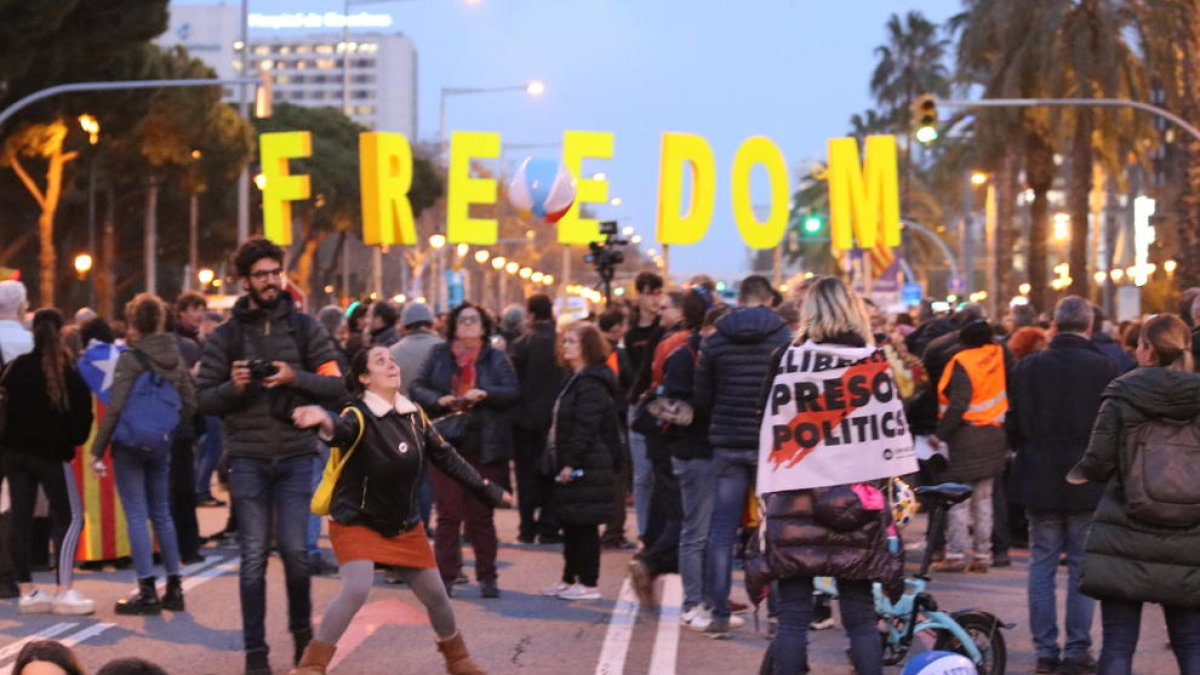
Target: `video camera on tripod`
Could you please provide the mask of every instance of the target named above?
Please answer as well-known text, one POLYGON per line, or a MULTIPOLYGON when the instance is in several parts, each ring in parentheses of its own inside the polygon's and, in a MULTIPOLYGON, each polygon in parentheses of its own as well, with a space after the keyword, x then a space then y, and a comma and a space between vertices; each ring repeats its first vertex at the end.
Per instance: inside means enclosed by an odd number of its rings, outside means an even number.
POLYGON ((589 242, 590 253, 585 256, 585 261, 594 266, 600 277, 600 284, 603 288, 606 304, 611 304, 611 284, 615 271, 615 267, 624 262, 625 258, 623 247, 630 243, 626 240, 618 237, 618 221, 601 221, 599 225, 599 232, 606 236, 603 242, 589 242))

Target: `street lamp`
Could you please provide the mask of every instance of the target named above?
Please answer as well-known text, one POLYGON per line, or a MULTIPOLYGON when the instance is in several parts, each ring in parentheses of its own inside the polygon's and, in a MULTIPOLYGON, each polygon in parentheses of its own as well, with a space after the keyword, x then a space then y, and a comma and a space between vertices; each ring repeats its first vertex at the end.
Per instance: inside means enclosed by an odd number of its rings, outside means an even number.
POLYGON ((93 260, 92 256, 86 253, 82 253, 75 256, 74 261, 74 268, 82 281, 93 267, 93 260))
MULTIPOLYGON (((90 256, 94 257, 96 253, 96 214, 95 203, 96 181, 96 158, 93 153, 89 166, 88 195, 88 218, 87 222, 88 250, 90 256)), ((89 114, 82 114, 77 118, 83 131, 89 135, 89 144, 93 146, 97 145, 101 128, 97 118, 89 114)), ((94 280, 89 289, 89 305, 94 304, 95 286, 94 280)))
POLYGON ((520 267, 518 263, 514 261, 508 261, 504 268, 507 273, 511 275, 515 274, 519 271, 520 267))
POLYGON ((503 268, 506 263, 506 259, 501 256, 497 256, 491 259, 492 266, 495 270, 499 270, 503 268))
POLYGON ((429 237, 429 243, 432 248, 436 250, 442 249, 446 243, 446 236, 439 234, 434 234, 429 237))
POLYGON ((444 152, 447 144, 446 135, 446 98, 453 96, 484 94, 517 91, 523 92, 529 96, 536 98, 542 96, 546 90, 546 85, 541 80, 532 80, 523 84, 497 87, 443 87, 440 94, 439 113, 439 154, 444 152))
POLYGON ((982 186, 987 182, 988 178, 987 174, 980 172, 974 172, 971 177, 971 183, 976 186, 982 186))
POLYGON ((469 251, 469 245, 465 243, 459 243, 456 248, 456 252, 459 257, 465 257, 469 251))
POLYGON ((489 251, 481 249, 475 252, 474 258, 477 263, 482 264, 486 263, 490 256, 489 251))
POLYGON ((532 269, 528 267, 520 268, 518 274, 523 279, 530 279, 533 273, 532 269))
POLYGON ((215 276, 214 271, 210 268, 203 268, 198 271, 197 276, 202 288, 206 288, 210 284, 211 284, 215 276))

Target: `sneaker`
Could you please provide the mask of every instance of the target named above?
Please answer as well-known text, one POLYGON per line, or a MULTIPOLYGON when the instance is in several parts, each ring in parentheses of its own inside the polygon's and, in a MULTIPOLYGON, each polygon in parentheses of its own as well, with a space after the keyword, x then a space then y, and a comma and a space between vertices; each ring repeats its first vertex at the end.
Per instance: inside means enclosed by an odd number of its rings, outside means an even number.
POLYGON ((492 599, 499 598, 501 594, 495 579, 490 579, 488 580, 482 580, 479 582, 481 597, 487 599, 492 599))
POLYGON ((69 589, 61 594, 53 601, 52 612, 57 615, 69 615, 74 616, 89 615, 95 612, 95 602, 84 597, 77 591, 73 589, 69 589))
POLYGON ((1057 673, 1060 666, 1060 661, 1058 657, 1038 657, 1036 664, 1035 673, 1044 674, 1057 673))
POLYGON ((639 560, 630 561, 628 568, 633 587, 638 597, 641 608, 652 609, 657 607, 657 600, 655 596, 654 579, 646 565, 639 560))
POLYGON ((680 616, 680 621, 683 626, 689 626, 696 618, 700 616, 706 611, 703 605, 697 605, 682 612, 680 616))
POLYGON ((569 601, 580 600, 594 600, 603 598, 596 587, 591 587, 580 584, 576 584, 558 594, 558 598, 569 601))
POLYGON ((931 570, 935 572, 958 573, 962 573, 966 571, 968 566, 964 558, 948 558, 931 565, 931 570))
POLYGON ((1086 653, 1080 656, 1068 657, 1063 659, 1057 672, 1063 675, 1079 675, 1087 673, 1094 673, 1097 669, 1097 661, 1089 654, 1086 653))
POLYGON ((713 618, 704 631, 707 634, 714 639, 728 639, 731 637, 730 632, 732 628, 736 627, 733 619, 736 618, 732 616, 728 619, 713 618))
POLYGON ((549 597, 556 597, 571 587, 571 585, 564 582, 558 582, 558 583, 545 587, 541 591, 541 595, 549 597))
POLYGON ((21 614, 44 613, 48 613, 52 611, 54 602, 54 598, 48 593, 40 589, 36 589, 32 592, 21 596, 18 602, 18 609, 21 614))
POLYGON ((713 619, 710 608, 703 606, 698 606, 695 610, 695 614, 687 624, 689 629, 699 632, 705 632, 712 623, 713 619))

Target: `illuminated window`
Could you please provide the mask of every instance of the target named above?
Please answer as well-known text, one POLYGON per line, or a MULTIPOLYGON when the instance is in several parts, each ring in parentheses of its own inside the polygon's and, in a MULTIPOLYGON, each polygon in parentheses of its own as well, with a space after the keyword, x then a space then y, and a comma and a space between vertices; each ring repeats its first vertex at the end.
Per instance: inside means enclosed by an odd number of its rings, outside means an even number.
POLYGON ((268 70, 272 69, 274 65, 272 60, 266 59, 268 60, 263 60, 259 62, 258 67, 259 69, 268 70))
POLYGON ((312 50, 311 46, 306 44, 296 45, 294 52, 298 54, 309 54, 312 50))
POLYGON ((378 51, 379 45, 375 43, 363 43, 359 45, 358 51, 361 53, 375 53, 378 51))
POLYGON ((322 69, 334 69, 336 66, 336 61, 333 59, 318 59, 315 63, 317 68, 322 69))
POLYGON ((270 54, 270 45, 258 45, 254 47, 253 53, 257 55, 266 55, 270 54))
POLYGON ((274 82, 277 84, 288 84, 290 80, 288 75, 279 74, 274 77, 274 82))
POLYGON ((295 62, 294 67, 298 70, 305 70, 308 66, 309 62, 302 60, 295 62))
POLYGON ((355 106, 353 110, 354 114, 364 116, 375 116, 375 106, 371 105, 358 105, 360 106, 355 106))
POLYGON ((287 45, 281 45, 278 50, 278 53, 282 55, 291 54, 291 48, 287 45))
POLYGON ((318 54, 333 54, 335 50, 333 45, 324 44, 316 46, 314 51, 318 54))

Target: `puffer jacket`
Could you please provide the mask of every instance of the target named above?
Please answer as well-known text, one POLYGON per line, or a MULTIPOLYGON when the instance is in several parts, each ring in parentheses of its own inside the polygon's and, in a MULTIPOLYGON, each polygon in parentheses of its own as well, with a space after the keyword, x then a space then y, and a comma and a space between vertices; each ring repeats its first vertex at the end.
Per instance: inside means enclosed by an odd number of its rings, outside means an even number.
MULTIPOLYGON (((888 529, 893 524, 890 509, 868 510, 850 485, 776 492, 763 495, 763 524, 759 533, 762 540, 762 555, 753 557, 746 565, 748 586, 760 586, 771 580, 798 577, 830 576, 842 579, 879 581, 893 597, 901 590, 903 578, 904 548, 898 537, 893 547, 889 550, 888 529)), ((861 347, 866 344, 859 335, 844 334, 831 341, 848 346, 861 347)), ((772 358, 771 373, 777 372, 785 350, 781 350, 772 358)))
POLYGON ((767 307, 738 308, 715 323, 716 332, 703 340, 696 368, 694 402, 697 412, 708 415, 710 420, 709 439, 714 449, 741 450, 750 460, 757 456, 763 387, 770 374, 770 366, 774 352, 791 341, 793 336, 785 321, 767 307))
MULTIPOLYGON (((487 504, 498 505, 503 494, 501 487, 486 482, 440 435, 427 418, 411 401, 401 396, 391 405, 380 397, 369 394, 352 404, 362 413, 365 424, 361 439, 347 460, 334 488, 330 508, 330 517, 339 524, 366 526, 388 538, 410 530, 420 522, 419 495, 427 460, 487 504)), ((349 450, 360 432, 359 418, 347 407, 336 422, 330 444, 349 450)))
POLYGON ((87 385, 74 365, 64 359, 64 374, 68 408, 63 411, 52 404, 47 393, 46 382, 42 368, 42 355, 38 350, 16 357, 8 366, 3 379, 7 403, 7 419, 0 442, 3 452, 17 453, 65 462, 72 461, 78 446, 86 442, 93 422, 92 398, 87 385))
MULTIPOLYGON (((1154 419, 1188 420, 1200 416, 1200 374, 1174 371, 1159 367, 1142 367, 1116 379, 1107 387, 1086 453, 1073 472, 1089 480, 1107 484, 1095 513, 1085 548, 1081 585, 1082 592, 1094 598, 1131 601, 1200 608, 1200 526, 1188 528, 1159 527, 1130 518, 1126 513, 1123 484, 1126 479, 1125 470, 1135 460, 1126 436, 1142 423, 1154 419)), ((1184 467, 1194 474, 1200 474, 1200 466, 1184 467)))
MULTIPOLYGON (((512 458, 514 441, 508 411, 519 399, 520 390, 515 371, 505 353, 485 343, 480 352, 476 365, 476 388, 487 392, 488 396, 479 404, 470 410, 468 424, 469 433, 477 432, 478 451, 482 464, 494 464, 508 461, 512 458)), ((449 342, 435 345, 422 367, 421 372, 410 388, 410 395, 413 401, 422 407, 431 418, 451 412, 436 403, 441 397, 452 394, 452 379, 458 367, 449 342)), ((472 448, 457 448, 461 452, 469 452, 472 448)))
POLYGON ((296 429, 290 418, 290 409, 307 402, 334 406, 346 396, 343 380, 337 373, 337 356, 331 339, 321 325, 310 316, 295 311, 291 297, 284 293, 274 310, 266 311, 251 307, 248 297, 242 297, 234 305, 232 318, 217 328, 206 341, 196 386, 200 414, 223 417, 227 449, 230 457, 277 459, 315 453, 316 444, 311 430, 296 429), (296 380, 292 385, 268 390, 257 381, 239 393, 230 379, 231 363, 236 360, 257 358, 287 362, 295 372, 296 380), (242 345, 234 344, 240 332, 242 345), (300 349, 300 341, 305 342, 305 350, 300 349))
POLYGON ((158 333, 133 341, 129 349, 121 353, 115 366, 109 404, 92 444, 91 453, 94 458, 101 458, 109 444, 131 389, 144 369, 133 352, 139 352, 145 356, 154 370, 173 385, 180 396, 182 407, 180 415, 181 424, 176 431, 176 438, 182 433, 191 436, 192 416, 196 410, 196 395, 186 362, 181 352, 178 336, 172 333, 158 333))
POLYGON ((612 496, 625 452, 617 417, 619 389, 611 369, 605 363, 586 366, 569 381, 559 397, 553 430, 556 473, 564 467, 583 470, 583 475, 567 483, 555 483, 553 494, 557 513, 562 523, 570 525, 597 524, 609 521, 612 508, 612 496))

